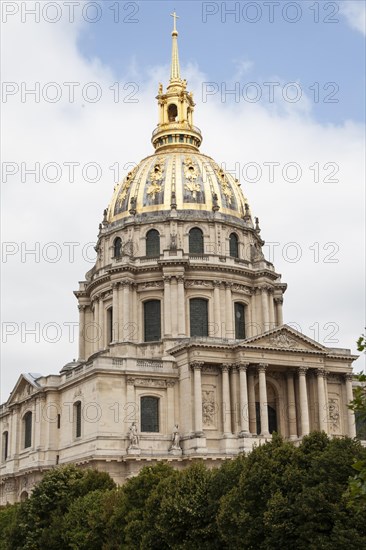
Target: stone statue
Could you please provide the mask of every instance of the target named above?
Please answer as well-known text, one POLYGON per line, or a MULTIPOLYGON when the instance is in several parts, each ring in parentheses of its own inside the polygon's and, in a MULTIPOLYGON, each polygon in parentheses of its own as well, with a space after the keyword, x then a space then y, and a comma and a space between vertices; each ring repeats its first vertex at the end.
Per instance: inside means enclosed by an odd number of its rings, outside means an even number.
POLYGON ((180 443, 180 435, 178 427, 178 425, 176 424, 173 431, 172 436, 172 444, 170 450, 181 450, 180 443))
POLYGON ((161 95, 163 94, 163 87, 162 83, 159 83, 158 94, 161 95))
POLYGON ((137 428, 135 422, 133 422, 129 429, 129 434, 130 444, 129 448, 138 448, 139 446, 139 437, 137 432, 137 428))

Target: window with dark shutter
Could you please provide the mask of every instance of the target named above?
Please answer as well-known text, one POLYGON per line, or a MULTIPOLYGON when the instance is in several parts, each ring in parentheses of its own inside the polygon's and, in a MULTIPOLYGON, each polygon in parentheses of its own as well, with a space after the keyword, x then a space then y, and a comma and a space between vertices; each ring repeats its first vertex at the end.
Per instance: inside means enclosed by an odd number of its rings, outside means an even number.
POLYGON ((239 303, 235 303, 235 338, 238 339, 245 339, 245 309, 243 304, 239 303))
POLYGON ((159 432, 159 398, 148 396, 141 398, 141 432, 159 432))
POLYGON ((8 450, 9 436, 8 431, 6 431, 3 433, 2 442, 2 448, 3 448, 2 452, 3 460, 5 461, 8 457, 8 450))
POLYGON ((32 443, 32 414, 31 412, 27 412, 24 417, 24 448, 28 448, 31 447, 32 443))
POLYGON ((146 256, 149 257, 159 257, 160 255, 160 235, 158 231, 154 229, 151 229, 146 235, 146 256))
POLYGON ((239 254, 238 253, 238 238, 236 234, 234 233, 232 233, 229 238, 229 248, 230 256, 236 258, 238 258, 239 254))
POLYGON ((208 336, 208 301, 204 299, 195 299, 190 299, 190 336, 208 336))
POLYGON ((122 242, 121 238, 117 237, 114 242, 114 257, 116 258, 120 258, 122 254, 122 242))
POLYGON ((159 300, 151 300, 144 303, 144 342, 157 341, 161 339, 161 304, 159 300))
POLYGON ((203 254, 204 252, 204 243, 203 234, 201 230, 201 229, 195 227, 190 230, 189 235, 189 253, 192 254, 203 254))
POLYGON ((74 404, 74 412, 75 432, 75 437, 77 438, 81 437, 81 431, 82 411, 82 406, 80 401, 79 401, 74 404))

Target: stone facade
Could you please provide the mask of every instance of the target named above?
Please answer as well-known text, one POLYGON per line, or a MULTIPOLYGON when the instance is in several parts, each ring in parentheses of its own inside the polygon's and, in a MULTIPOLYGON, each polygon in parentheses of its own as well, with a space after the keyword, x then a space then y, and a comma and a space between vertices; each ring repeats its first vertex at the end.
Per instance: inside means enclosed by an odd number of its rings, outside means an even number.
POLYGON ((283 324, 282 303, 286 286, 272 264, 264 258, 258 220, 253 218, 238 181, 222 171, 213 160, 198 151, 203 136, 193 124, 194 97, 186 89, 186 82, 180 79, 176 30, 173 31, 172 77, 165 93, 159 85, 159 124, 152 137, 156 154, 143 160, 114 190, 113 198, 100 226, 97 244, 98 261, 75 292, 80 314, 79 359, 63 367, 59 375, 23 374, 0 411, 1 461, 0 504, 25 499, 45 470, 66 462, 104 469, 120 484, 148 463, 163 459, 180 468, 196 458, 204 458, 210 466, 232 457, 271 437, 273 430, 296 442, 312 430, 323 430, 334 437, 355 436, 354 414, 346 406, 352 398, 352 356, 348 350, 327 348, 283 324))

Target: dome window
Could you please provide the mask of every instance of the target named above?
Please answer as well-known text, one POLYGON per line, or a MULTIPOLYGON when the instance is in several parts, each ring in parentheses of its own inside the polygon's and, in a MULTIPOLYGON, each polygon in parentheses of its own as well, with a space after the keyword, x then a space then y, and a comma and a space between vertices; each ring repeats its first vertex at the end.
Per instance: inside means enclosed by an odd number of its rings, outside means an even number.
POLYGON ((154 229, 152 229, 146 233, 146 256, 149 257, 159 257, 160 255, 160 235, 158 231, 154 229))
POLYGON ((114 242, 114 258, 121 258, 122 254, 122 241, 120 237, 117 237, 114 242))
POLYGON ((239 257, 238 250, 238 238, 236 234, 234 233, 232 233, 229 238, 229 252, 231 257, 237 258, 239 257))
POLYGON ((204 252, 204 243, 203 234, 202 230, 196 227, 190 230, 189 235, 189 253, 192 254, 203 254, 204 252))
POLYGON ((176 122, 177 120, 178 112, 176 104, 173 103, 169 105, 168 110, 168 118, 169 122, 176 122))

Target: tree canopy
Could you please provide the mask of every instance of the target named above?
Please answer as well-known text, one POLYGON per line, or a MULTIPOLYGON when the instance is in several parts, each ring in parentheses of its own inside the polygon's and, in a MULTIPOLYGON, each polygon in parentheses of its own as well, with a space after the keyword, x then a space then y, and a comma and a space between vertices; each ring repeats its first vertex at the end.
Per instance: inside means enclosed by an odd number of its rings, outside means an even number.
POLYGON ((40 550, 67 549, 80 550, 159 549, 244 549, 273 550, 285 548, 318 550, 366 548, 366 524, 364 520, 366 510, 350 499, 349 480, 354 476, 353 463, 366 460, 366 450, 358 441, 347 438, 330 438, 324 433, 314 433, 303 438, 299 447, 284 441, 275 434, 270 442, 254 448, 251 453, 227 460, 219 467, 209 469, 201 459, 183 470, 177 470, 164 463, 144 467, 137 476, 131 478, 121 487, 117 487, 107 474, 69 466, 56 468, 47 473, 26 502, 0 509, 0 550, 40 550))

